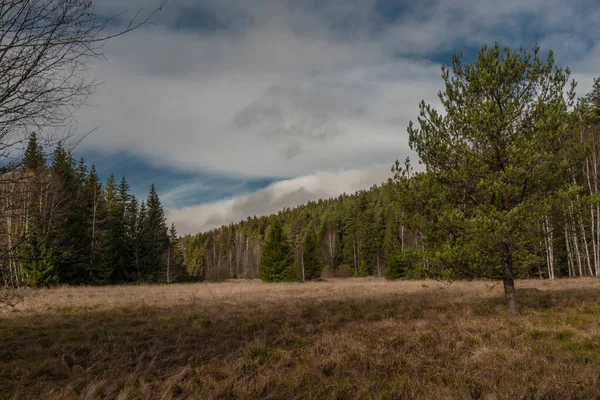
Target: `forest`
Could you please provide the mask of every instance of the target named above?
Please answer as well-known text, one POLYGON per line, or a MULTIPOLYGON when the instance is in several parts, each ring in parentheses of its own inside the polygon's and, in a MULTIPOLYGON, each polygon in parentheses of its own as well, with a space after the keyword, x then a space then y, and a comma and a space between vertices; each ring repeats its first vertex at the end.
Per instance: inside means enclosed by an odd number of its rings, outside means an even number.
POLYGON ((504 279, 507 265, 512 277, 552 279, 561 277, 600 276, 600 198, 598 193, 600 148, 600 80, 595 79, 590 94, 576 98, 569 68, 556 67, 552 51, 544 59, 537 48, 514 50, 497 45, 482 46, 473 64, 463 63, 461 53, 455 54, 451 68, 441 67, 445 89, 438 94, 444 108, 443 114, 422 102, 417 127, 412 122, 408 129, 411 148, 416 151, 423 166, 416 169, 409 160, 393 165, 390 180, 370 189, 313 202, 268 216, 254 217, 206 232, 184 237, 186 267, 190 275, 213 280, 229 278, 262 278, 266 280, 306 281, 324 276, 385 276, 389 278, 504 279))
POLYGON ((88 168, 82 158, 77 163, 60 142, 48 161, 36 135, 32 133, 19 166, 2 175, 0 186, 3 201, 0 220, 3 253, 0 280, 7 286, 45 286, 61 284, 90 285, 128 283, 141 281, 170 283, 183 275, 182 254, 174 225, 167 229, 163 208, 154 185, 150 187, 147 199, 140 202, 129 191, 129 185, 124 176, 118 183, 112 173, 103 185, 94 166, 88 168))

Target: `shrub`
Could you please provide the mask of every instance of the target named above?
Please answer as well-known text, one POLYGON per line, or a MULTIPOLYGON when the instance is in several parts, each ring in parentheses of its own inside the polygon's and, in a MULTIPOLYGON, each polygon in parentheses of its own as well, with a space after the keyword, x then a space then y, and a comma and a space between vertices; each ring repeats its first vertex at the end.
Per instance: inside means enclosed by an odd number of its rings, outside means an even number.
POLYGON ((416 270, 420 257, 419 253, 412 249, 408 249, 402 252, 398 252, 388 263, 386 271, 386 279, 393 280, 415 275, 416 270))
POLYGON ((366 277, 371 275, 371 268, 369 264, 368 264, 366 260, 362 260, 359 265, 359 268, 357 274, 358 277, 366 277))

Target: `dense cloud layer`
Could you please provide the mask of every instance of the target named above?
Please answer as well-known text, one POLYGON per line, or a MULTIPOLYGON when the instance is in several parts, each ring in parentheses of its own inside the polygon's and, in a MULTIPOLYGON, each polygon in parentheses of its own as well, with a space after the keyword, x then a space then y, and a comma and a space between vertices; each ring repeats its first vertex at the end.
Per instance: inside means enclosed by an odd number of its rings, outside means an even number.
POLYGON ((375 184, 379 184, 387 180, 390 174, 390 167, 386 165, 362 170, 352 170, 341 173, 317 173, 275 183, 266 188, 253 193, 213 203, 169 210, 168 218, 175 223, 180 233, 185 234, 208 230, 232 222, 237 222, 250 216, 260 216, 269 214, 287 207, 293 207, 313 201, 335 197, 343 193, 353 193, 359 188, 367 188, 375 184))
MULTIPOLYGON (((109 43, 106 48, 107 61, 95 64, 92 73, 105 83, 91 101, 96 105, 78 114, 82 132, 96 127, 100 129, 81 146, 110 152, 125 151, 160 165, 167 165, 191 172, 208 172, 230 177, 286 179, 284 196, 278 183, 252 197, 171 211, 169 215, 189 232, 259 213, 265 213, 323 195, 336 195, 335 188, 319 171, 355 174, 409 155, 406 130, 409 119, 415 119, 421 98, 437 105, 437 92, 441 87, 439 63, 460 48, 466 51, 495 40, 511 45, 540 43, 544 49, 555 48, 559 62, 570 63, 580 84, 580 93, 590 86, 600 58, 600 48, 594 40, 600 26, 600 11, 593 0, 566 2, 557 0, 481 1, 472 0, 415 2, 372 0, 254 0, 171 0, 153 24, 109 43), (249 200, 273 194, 277 201, 263 200, 258 210, 249 200), (313 186, 306 188, 307 178, 313 186)), ((131 11, 143 7, 146 13, 160 0, 128 0, 127 5, 131 11)), ((97 4, 106 13, 122 10, 122 0, 103 0, 97 4)), ((355 181, 343 190, 354 191, 382 181, 378 172, 371 181, 355 181)))

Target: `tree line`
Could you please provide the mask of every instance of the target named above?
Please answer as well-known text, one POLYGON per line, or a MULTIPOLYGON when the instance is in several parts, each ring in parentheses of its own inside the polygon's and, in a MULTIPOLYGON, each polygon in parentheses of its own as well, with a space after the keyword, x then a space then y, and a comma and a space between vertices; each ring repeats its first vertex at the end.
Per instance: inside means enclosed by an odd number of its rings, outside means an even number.
MULTIPOLYGON (((326 276, 385 276, 388 267, 400 253, 420 250, 423 242, 419 235, 409 230, 398 198, 407 194, 402 192, 399 184, 391 179, 382 185, 328 199, 320 199, 295 208, 286 208, 273 215, 248 218, 236 224, 232 224, 194 235, 188 235, 182 238, 187 269, 190 274, 213 280, 233 278, 262 278, 267 281, 304 281, 326 276)), ((405 273, 415 278, 424 274, 423 270, 415 269, 405 273)))
POLYGON ((70 153, 59 142, 48 161, 35 133, 30 136, 20 167, 0 175, 0 197, 3 203, 0 209, 0 231, 2 255, 0 259, 0 278, 6 286, 44 286, 58 284, 99 284, 141 282, 171 282, 185 278, 182 253, 175 227, 167 228, 164 212, 154 185, 150 187, 147 199, 140 202, 129 191, 129 185, 124 176, 118 183, 111 173, 105 184, 101 183, 95 167, 88 168, 83 159, 76 162, 70 153))
POLYGON ((542 57, 539 47, 513 49, 496 45, 481 47, 474 62, 465 64, 460 53, 454 55, 451 67, 442 67, 443 90, 438 93, 443 111, 422 101, 418 119, 408 127, 410 148, 417 153, 424 167, 416 173, 409 159, 392 167, 393 178, 381 186, 280 211, 277 215, 249 218, 239 223, 184 238, 188 272, 213 277, 262 278, 266 280, 306 280, 319 277, 322 273, 343 275, 459 279, 484 277, 503 280, 511 314, 518 314, 513 279, 528 277, 548 278, 586 276, 600 276, 600 167, 600 80, 595 78, 592 91, 583 97, 576 97, 569 69, 556 66, 552 50, 542 57))

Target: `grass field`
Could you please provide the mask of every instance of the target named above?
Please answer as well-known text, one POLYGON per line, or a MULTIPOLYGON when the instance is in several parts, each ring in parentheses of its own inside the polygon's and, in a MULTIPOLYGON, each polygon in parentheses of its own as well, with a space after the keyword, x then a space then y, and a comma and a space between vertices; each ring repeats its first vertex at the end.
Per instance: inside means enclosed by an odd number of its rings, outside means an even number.
POLYGON ((506 315, 501 286, 483 282, 460 282, 448 285, 434 281, 389 282, 375 279, 348 279, 302 284, 264 284, 260 282, 237 282, 159 286, 134 286, 83 288, 61 288, 23 292, 23 300, 14 311, 0 310, 0 398, 96 399, 189 398, 352 399, 600 399, 600 280, 517 281, 523 316, 514 319, 506 315))

